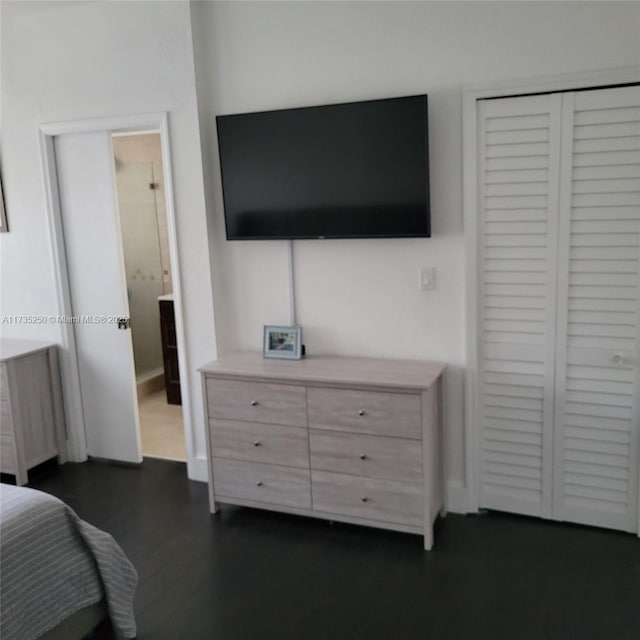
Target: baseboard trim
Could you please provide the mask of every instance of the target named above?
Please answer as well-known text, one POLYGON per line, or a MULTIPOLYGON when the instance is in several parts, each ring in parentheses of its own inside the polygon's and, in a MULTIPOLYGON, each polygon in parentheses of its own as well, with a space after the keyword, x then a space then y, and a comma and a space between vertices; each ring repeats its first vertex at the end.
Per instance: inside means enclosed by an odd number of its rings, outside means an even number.
POLYGON ((145 375, 138 379, 136 383, 138 400, 140 400, 147 396, 163 389, 165 385, 164 371, 161 369, 145 375))
POLYGON ((203 482, 208 482, 208 462, 205 456, 199 456, 191 458, 187 461, 187 470, 188 478, 191 480, 203 482))
POLYGON ((461 483, 455 482, 448 482, 446 486, 445 505, 448 512, 463 514, 470 512, 469 508, 468 491, 461 483))

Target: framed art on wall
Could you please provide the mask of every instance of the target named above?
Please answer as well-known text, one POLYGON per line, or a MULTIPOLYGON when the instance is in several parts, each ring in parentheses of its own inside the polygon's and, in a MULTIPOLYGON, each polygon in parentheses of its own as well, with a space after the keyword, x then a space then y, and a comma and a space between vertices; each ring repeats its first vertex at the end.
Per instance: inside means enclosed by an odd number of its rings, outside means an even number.
POLYGON ((302 355, 302 332, 300 327, 278 326, 264 325, 263 352, 263 357, 268 358, 291 359, 301 359, 302 355))

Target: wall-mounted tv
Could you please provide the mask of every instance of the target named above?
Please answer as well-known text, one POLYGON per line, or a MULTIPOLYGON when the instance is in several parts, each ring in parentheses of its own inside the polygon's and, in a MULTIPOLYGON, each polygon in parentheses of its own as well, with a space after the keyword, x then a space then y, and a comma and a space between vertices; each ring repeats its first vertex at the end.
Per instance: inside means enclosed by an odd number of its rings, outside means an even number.
POLYGON ((427 95, 414 96, 262 112, 217 116, 217 125, 227 239, 232 240, 343 238, 430 237, 429 174, 428 147, 427 95))

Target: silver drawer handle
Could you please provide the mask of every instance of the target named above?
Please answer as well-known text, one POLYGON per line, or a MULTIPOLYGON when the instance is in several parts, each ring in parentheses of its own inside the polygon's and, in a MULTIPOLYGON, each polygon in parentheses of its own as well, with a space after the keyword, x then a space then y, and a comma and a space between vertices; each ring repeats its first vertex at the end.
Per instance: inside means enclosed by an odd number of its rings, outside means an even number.
POLYGON ((253 443, 254 448, 255 447, 257 447, 261 446, 261 442, 259 440, 255 440, 253 443))
POLYGON ((620 353, 615 353, 612 357, 613 364, 620 365, 624 363, 624 355, 620 353))
POLYGON ((358 415, 360 416, 364 416, 366 413, 364 409, 360 409, 359 411, 358 409, 358 415))
POLYGON ((363 453, 359 455, 361 460, 365 460, 369 457, 365 454, 363 453))
POLYGON ((256 484, 256 486, 260 487, 263 486, 263 482, 261 481, 257 481, 256 484))
POLYGON ((363 503, 369 502, 370 499, 368 497, 364 497, 361 499, 363 503))
POLYGON ((256 406, 258 405, 258 401, 256 400, 252 400, 250 404, 252 405, 250 406, 256 406))

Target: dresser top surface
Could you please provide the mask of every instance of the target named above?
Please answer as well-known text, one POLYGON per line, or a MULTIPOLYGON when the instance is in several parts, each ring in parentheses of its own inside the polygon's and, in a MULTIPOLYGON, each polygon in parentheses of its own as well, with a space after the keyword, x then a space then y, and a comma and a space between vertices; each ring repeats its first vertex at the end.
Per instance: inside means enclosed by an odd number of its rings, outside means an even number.
POLYGON ((0 338, 0 362, 2 362, 33 353, 51 348, 51 347, 56 346, 55 343, 43 341, 18 339, 0 338))
POLYGON ((444 371, 446 365, 440 362, 329 356, 309 356, 299 360, 264 359, 261 353, 253 352, 240 352, 224 355, 219 359, 200 368, 203 373, 221 376, 244 377, 314 383, 334 383, 367 385, 396 388, 426 389, 430 387, 444 371))

